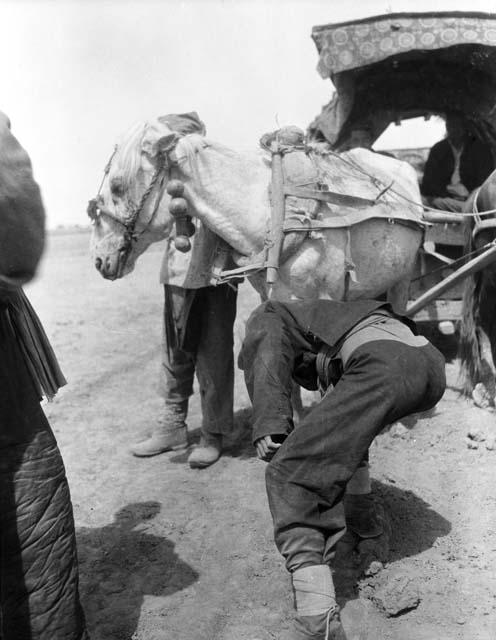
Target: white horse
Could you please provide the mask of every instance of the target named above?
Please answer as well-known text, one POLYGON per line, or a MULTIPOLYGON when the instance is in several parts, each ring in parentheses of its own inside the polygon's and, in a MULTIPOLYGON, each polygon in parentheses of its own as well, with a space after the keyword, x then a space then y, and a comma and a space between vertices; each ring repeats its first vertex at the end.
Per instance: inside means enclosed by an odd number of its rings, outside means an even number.
MULTIPOLYGON (((139 255, 152 243, 169 237, 169 250, 174 251, 173 233, 174 219, 169 210, 171 199, 166 191, 172 177, 184 184, 184 195, 197 228, 202 224, 231 247, 233 262, 243 266, 261 263, 271 227, 271 155, 260 149, 247 152, 235 151, 197 134, 180 137, 157 119, 134 126, 123 138, 109 161, 98 198, 91 202, 88 212, 93 220, 92 248, 95 264, 103 277, 114 280, 131 272, 139 255)), ((339 205, 316 201, 311 224, 318 224, 319 231, 298 232, 291 251, 283 250, 275 283, 270 285, 270 294, 277 300, 326 298, 339 300, 372 297, 388 292, 388 297, 399 311, 406 306, 410 274, 423 236, 420 193, 414 169, 405 163, 362 149, 355 149, 343 155, 315 153, 314 160, 324 181, 330 182, 334 193, 345 194, 339 205), (358 196, 371 202, 371 207, 355 209, 347 195, 358 196)), ((263 269, 250 279, 263 298, 269 292, 263 269)), ((293 396, 296 413, 302 412, 297 393, 293 396)), ((195 263, 195 234, 192 239, 191 265, 195 263)), ((296 226, 307 218, 296 213, 296 226)), ((202 269, 213 265, 202 263, 202 269)))
MULTIPOLYGON (((131 272, 139 255, 152 243, 171 236, 174 220, 169 211, 170 198, 165 188, 172 175, 184 183, 184 195, 196 224, 203 224, 230 246, 235 264, 246 265, 257 260, 263 253, 271 223, 271 155, 261 149, 243 152, 234 150, 198 134, 191 134, 181 137, 157 119, 136 125, 124 135, 108 166, 99 195, 90 210, 93 219, 92 250, 96 267, 105 278, 117 279, 131 272)), ((421 202, 415 171, 407 163, 362 149, 355 149, 344 154, 314 154, 330 187, 336 192, 374 200, 379 196, 376 205, 360 209, 321 202, 314 222, 320 225, 319 230, 300 235, 296 248, 288 258, 283 255, 271 296, 277 300, 326 298, 339 300, 375 297, 389 290, 400 308, 406 303, 407 284, 422 239, 421 202), (342 218, 342 225, 336 227, 333 222, 342 218), (329 221, 334 228, 324 228, 329 221)), ((268 294, 264 278, 254 278, 254 284, 262 295, 268 294)))

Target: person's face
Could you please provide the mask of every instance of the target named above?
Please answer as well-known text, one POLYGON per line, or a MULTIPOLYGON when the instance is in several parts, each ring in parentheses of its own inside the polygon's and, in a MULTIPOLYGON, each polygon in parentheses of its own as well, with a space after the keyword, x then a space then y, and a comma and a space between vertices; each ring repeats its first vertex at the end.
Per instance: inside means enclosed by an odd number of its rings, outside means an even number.
POLYGON ((360 147, 370 149, 373 143, 371 133, 366 129, 354 129, 351 133, 349 141, 349 147, 352 148, 360 147))
POLYGON ((448 139, 455 145, 460 145, 464 141, 466 134, 466 129, 463 121, 460 117, 456 116, 449 116, 446 120, 446 130, 448 139))

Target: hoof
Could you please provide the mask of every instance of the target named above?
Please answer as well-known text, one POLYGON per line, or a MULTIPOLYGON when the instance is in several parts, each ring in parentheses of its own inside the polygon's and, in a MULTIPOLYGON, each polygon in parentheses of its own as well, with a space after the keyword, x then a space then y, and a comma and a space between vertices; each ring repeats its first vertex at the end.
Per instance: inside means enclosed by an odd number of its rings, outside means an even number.
POLYGON ((476 384, 472 392, 472 398, 475 405, 480 408, 487 409, 495 406, 494 398, 492 398, 489 392, 482 382, 476 384))

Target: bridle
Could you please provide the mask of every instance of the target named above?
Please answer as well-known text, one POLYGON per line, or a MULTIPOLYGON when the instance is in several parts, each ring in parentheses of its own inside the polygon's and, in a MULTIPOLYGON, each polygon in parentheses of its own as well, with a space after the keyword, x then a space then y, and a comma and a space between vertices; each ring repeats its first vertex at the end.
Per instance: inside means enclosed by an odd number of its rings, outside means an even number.
POLYGON ((155 171, 149 184, 143 193, 137 206, 130 204, 131 214, 128 218, 122 219, 103 207, 103 199, 101 195, 101 191, 110 171, 111 165, 118 148, 116 145, 105 167, 103 177, 96 197, 90 200, 87 207, 87 214, 94 223, 102 217, 109 218, 124 228, 123 239, 124 241, 120 251, 124 263, 132 248, 132 243, 137 241, 141 235, 145 233, 152 223, 157 213, 163 195, 166 182, 166 177, 170 179, 170 174, 172 162, 168 153, 173 150, 178 142, 176 138, 169 147, 158 152, 155 171), (136 224, 149 198, 156 186, 158 186, 152 213, 148 221, 140 232, 136 232, 136 224))

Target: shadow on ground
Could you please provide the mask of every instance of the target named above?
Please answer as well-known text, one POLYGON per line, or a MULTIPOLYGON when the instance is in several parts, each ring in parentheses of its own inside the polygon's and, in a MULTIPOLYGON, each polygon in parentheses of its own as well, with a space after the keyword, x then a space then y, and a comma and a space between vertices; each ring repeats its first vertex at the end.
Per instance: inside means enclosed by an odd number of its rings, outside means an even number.
POLYGON ((166 596, 183 589, 198 580, 199 575, 174 552, 174 544, 165 538, 147 533, 146 526, 160 511, 160 502, 149 502, 130 504, 117 512, 113 522, 101 528, 79 528, 77 533, 80 567, 81 596, 92 640, 120 640, 124 638, 131 638, 137 627, 145 595, 166 596))
POLYGON ((335 579, 338 598, 342 604, 358 597, 358 587, 360 578, 369 571, 374 561, 378 561, 383 564, 395 562, 404 558, 417 555, 431 548, 438 538, 448 535, 451 530, 451 523, 438 513, 427 503, 409 490, 404 490, 389 484, 373 481, 373 492, 379 515, 384 525, 384 534, 378 538, 360 542, 357 548, 358 539, 348 532, 340 544, 335 564, 336 568, 335 579))

